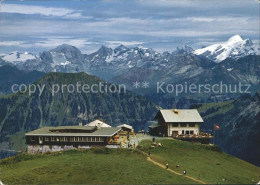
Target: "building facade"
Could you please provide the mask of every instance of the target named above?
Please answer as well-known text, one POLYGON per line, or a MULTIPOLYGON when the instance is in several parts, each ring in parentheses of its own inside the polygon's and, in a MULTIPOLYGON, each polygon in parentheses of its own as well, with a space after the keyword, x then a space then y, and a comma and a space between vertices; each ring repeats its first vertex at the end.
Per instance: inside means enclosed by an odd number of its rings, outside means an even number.
POLYGON ((43 127, 25 134, 26 143, 28 147, 28 152, 32 153, 39 152, 57 151, 70 149, 75 148, 89 148, 94 146, 117 147, 118 143, 116 141, 116 136, 121 129, 116 127, 109 127, 87 126, 60 126, 58 127, 43 127))
POLYGON ((158 122, 158 124, 150 127, 152 132, 153 128, 154 129, 158 130, 155 132, 159 132, 158 135, 164 136, 168 136, 189 135, 199 135, 200 131, 200 124, 204 122, 200 115, 196 109, 179 109, 181 110, 175 109, 162 109, 164 110, 159 110, 155 118, 158 122))

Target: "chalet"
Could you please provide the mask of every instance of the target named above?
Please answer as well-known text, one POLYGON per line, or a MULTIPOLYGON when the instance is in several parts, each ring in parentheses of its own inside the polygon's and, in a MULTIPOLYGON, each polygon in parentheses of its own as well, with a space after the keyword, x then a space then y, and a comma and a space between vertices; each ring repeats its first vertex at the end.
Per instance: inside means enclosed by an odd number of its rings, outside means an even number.
POLYGON ((203 120, 200 115, 196 109, 161 109, 163 110, 159 110, 155 117, 155 118, 158 122, 158 125, 149 126, 155 129, 157 128, 158 131, 162 133, 160 134, 166 136, 185 135, 187 134, 190 135, 194 135, 192 134, 198 135, 200 131, 199 128, 201 123, 203 123, 203 120))
POLYGON ((149 126, 149 133, 152 135, 157 135, 162 136, 173 137, 177 139, 193 141, 199 141, 202 143, 209 143, 210 138, 214 137, 213 136, 207 133, 201 133, 200 130, 200 124, 204 122, 199 113, 196 109, 161 109, 163 110, 159 110, 155 117, 156 121, 157 119, 157 123, 158 124, 149 126))
POLYGON ((87 126, 59 126, 57 127, 43 127, 32 131, 25 134, 26 142, 28 148, 28 152, 32 153, 36 152, 40 152, 57 151, 75 148, 89 148, 92 146, 118 147, 120 146, 116 141, 117 134, 120 132, 121 128, 115 127, 109 127, 87 126))

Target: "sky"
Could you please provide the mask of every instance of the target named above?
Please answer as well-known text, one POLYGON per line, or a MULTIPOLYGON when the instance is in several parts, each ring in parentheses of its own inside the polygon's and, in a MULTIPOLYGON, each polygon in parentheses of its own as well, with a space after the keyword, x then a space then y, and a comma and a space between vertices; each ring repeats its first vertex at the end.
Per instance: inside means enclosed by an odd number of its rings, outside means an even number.
POLYGON ((0 12, 0 53, 8 53, 14 51, 38 53, 39 52, 52 49, 61 44, 69 44, 78 47, 84 53, 89 54, 97 50, 103 45, 114 48, 122 44, 128 47, 133 47, 140 46, 154 49, 159 52, 170 51, 187 44, 196 49, 225 41, 232 36, 238 34, 245 38, 249 38, 254 42, 259 41, 259 0, 146 0, 104 0, 100 1, 96 0, 70 0, 63 1, 59 0, 53 1, 26 1, 2 0, 0 12))

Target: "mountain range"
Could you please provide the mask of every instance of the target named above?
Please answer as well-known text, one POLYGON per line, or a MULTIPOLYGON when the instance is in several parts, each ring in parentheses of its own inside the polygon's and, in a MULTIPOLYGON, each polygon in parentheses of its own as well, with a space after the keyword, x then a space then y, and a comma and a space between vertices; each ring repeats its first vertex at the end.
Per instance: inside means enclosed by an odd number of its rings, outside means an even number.
POLYGON ((253 94, 260 89, 260 56, 252 55, 246 56, 236 60, 232 58, 229 58, 220 63, 213 63, 202 57, 191 54, 180 54, 175 57, 175 62, 169 65, 164 69, 158 70, 145 67, 133 68, 118 76, 114 77, 111 81, 118 84, 126 84, 127 88, 132 91, 145 96, 159 105, 163 107, 171 108, 174 106, 181 108, 188 108, 191 104, 198 103, 222 101, 235 98, 244 93, 249 93, 253 94), (237 92, 231 92, 230 90, 221 92, 219 87, 216 91, 212 90, 209 92, 202 90, 200 92, 196 91, 194 93, 190 91, 185 92, 184 90, 180 93, 176 95, 177 89, 176 85, 181 85, 185 90, 185 84, 190 85, 194 84, 196 87, 207 84, 212 88, 216 83, 217 85, 224 84, 237 92), (149 82, 149 88, 137 88, 132 85, 136 82, 149 82), (241 94, 238 90, 238 84, 245 84, 244 90, 241 94), (173 85, 174 91, 166 91, 168 84, 173 85), (162 85, 162 90, 157 91, 159 84, 162 85), (248 91, 245 91, 247 86, 249 87, 248 91))
POLYGON ((95 75, 104 80, 112 83, 125 84, 127 89, 139 94, 147 97, 163 107, 171 108, 174 104, 181 108, 190 106, 190 104, 203 102, 222 101, 228 99, 237 97, 239 93, 238 94, 222 93, 211 93, 207 94, 199 93, 181 94, 177 97, 173 94, 166 93, 161 94, 156 92, 156 83, 186 84, 208 84, 225 83, 233 85, 240 83, 249 84, 252 95, 260 88, 260 67, 259 50, 258 46, 249 39, 242 39, 240 35, 235 35, 223 43, 212 45, 201 49, 195 50, 186 44, 183 48, 178 48, 172 52, 167 52, 159 53, 150 48, 137 47, 131 48, 121 45, 114 49, 103 46, 97 51, 91 54, 82 54, 80 50, 73 46, 67 45, 61 45, 49 51, 45 51, 32 57, 32 54, 27 52, 23 53, 13 53, 9 55, 1 55, 0 65, 11 64, 22 70, 30 71, 35 70, 43 72, 63 72, 70 73, 85 72, 92 75, 95 75), (136 88, 133 86, 135 82, 149 82, 149 88, 136 88))
POLYGON ((143 67, 152 70, 163 70, 168 68, 181 60, 179 54, 187 58, 182 58, 184 59, 192 57, 197 58, 202 58, 208 62, 218 63, 228 58, 232 58, 236 60, 242 57, 250 55, 259 55, 260 51, 258 46, 249 39, 242 39, 240 35, 235 35, 225 42, 220 44, 215 44, 201 49, 195 50, 186 44, 183 48, 178 48, 172 52, 167 52, 159 53, 150 48, 137 47, 131 48, 121 45, 114 49, 103 46, 97 51, 91 54, 82 54, 80 50, 73 46, 63 44, 51 50, 42 52, 36 55, 26 52, 23 53, 15 52, 5 55, 1 53, 0 58, 4 61, 14 65, 23 70, 36 70, 44 72, 86 72, 86 73, 98 76, 104 80, 109 80, 119 75, 123 74, 130 69, 134 68, 143 67))

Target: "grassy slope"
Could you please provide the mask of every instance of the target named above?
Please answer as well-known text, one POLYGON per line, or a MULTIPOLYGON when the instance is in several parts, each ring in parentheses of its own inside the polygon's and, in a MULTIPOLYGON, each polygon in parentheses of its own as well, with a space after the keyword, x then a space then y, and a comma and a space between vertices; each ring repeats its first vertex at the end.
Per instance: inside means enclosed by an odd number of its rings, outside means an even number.
POLYGON ((199 178, 199 173, 201 179, 208 183, 214 184, 219 183, 236 184, 240 183, 245 184, 254 184, 260 180, 260 168, 251 164, 234 157, 222 152, 213 151, 210 146, 197 145, 191 143, 174 140, 162 140, 163 148, 158 148, 150 149, 151 141, 147 140, 143 140, 140 145, 142 145, 145 152, 150 151, 152 159, 163 164, 169 163, 169 167, 172 169, 182 173, 184 169, 187 170, 187 174, 195 178, 199 178), (180 164, 180 168, 176 168, 176 164, 180 164), (227 182, 223 182, 223 178, 227 178, 227 182), (220 163, 220 166, 215 164, 220 163))
POLYGON ((158 167, 147 161, 145 157, 139 152, 135 151, 111 149, 92 149, 87 151, 70 151, 58 153, 48 154, 28 155, 30 154, 20 154, 14 157, 0 161, 1 173, 0 179, 7 184, 127 184, 154 184, 152 183, 161 184, 171 184, 175 183, 190 184, 194 182, 179 176, 172 174, 164 169, 158 167))
POLYGON ((205 114, 204 118, 208 118, 216 115, 219 114, 224 114, 234 108, 233 102, 235 101, 233 100, 229 100, 229 101, 214 103, 201 104, 203 105, 197 109, 201 113, 205 113, 207 111, 212 111, 211 114, 208 115, 210 116, 206 116, 205 114))

